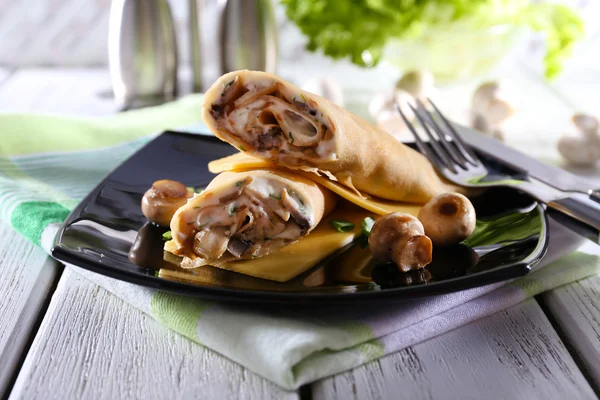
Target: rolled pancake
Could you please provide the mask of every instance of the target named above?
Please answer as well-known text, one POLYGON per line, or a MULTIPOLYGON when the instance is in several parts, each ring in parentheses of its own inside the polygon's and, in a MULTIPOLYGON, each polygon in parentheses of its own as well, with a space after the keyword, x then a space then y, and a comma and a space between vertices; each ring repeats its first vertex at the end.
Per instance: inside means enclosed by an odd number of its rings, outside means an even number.
POLYGON ((307 171, 323 175, 352 189, 385 199, 423 204, 438 194, 455 189, 441 180, 427 159, 419 153, 399 142, 390 135, 350 112, 321 97, 302 90, 277 76, 263 72, 243 70, 229 73, 219 78, 205 94, 203 106, 203 119, 212 132, 219 138, 252 155, 269 160, 280 166, 307 171))
MULTIPOLYGON (((412 215, 417 216, 422 205, 386 200, 366 195, 358 194, 354 191, 339 183, 330 180, 325 177, 308 172, 297 170, 295 174, 300 175, 312 180, 348 201, 361 208, 372 212, 378 215, 384 215, 394 212, 404 212, 412 215)), ((208 167, 210 172, 217 174, 226 171, 239 171, 268 168, 276 168, 277 166, 270 161, 251 156, 246 153, 236 153, 236 154, 209 162, 208 167)))
POLYGON ((297 241, 312 231, 326 214, 335 206, 336 198, 331 192, 311 180, 278 170, 261 169, 241 172, 224 172, 215 177, 203 192, 191 199, 175 213, 171 221, 171 229, 173 241, 170 245, 170 252, 184 257, 182 268, 194 268, 204 265, 218 266, 234 260, 250 259, 262 257, 280 248, 297 241))

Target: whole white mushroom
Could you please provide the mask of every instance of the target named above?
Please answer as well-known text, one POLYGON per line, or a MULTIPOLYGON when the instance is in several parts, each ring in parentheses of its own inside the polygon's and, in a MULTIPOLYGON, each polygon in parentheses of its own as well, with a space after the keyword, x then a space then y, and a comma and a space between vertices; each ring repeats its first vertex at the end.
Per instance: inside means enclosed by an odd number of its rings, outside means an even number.
POLYGON ((503 84, 497 81, 492 81, 483 84, 477 88, 472 97, 471 106, 471 125, 473 128, 497 138, 503 140, 503 132, 502 130, 504 122, 510 118, 514 113, 514 107, 507 91, 503 84))
POLYGON ((557 147, 560 154, 571 164, 584 167, 590 167, 595 165, 600 158, 600 140, 599 121, 594 117, 589 115, 578 113, 571 118, 576 132, 565 135, 560 138, 557 147))
POLYGON ((407 92, 414 97, 421 100, 431 97, 435 90, 433 74, 427 70, 414 70, 406 72, 396 83, 396 89, 403 90, 407 92))

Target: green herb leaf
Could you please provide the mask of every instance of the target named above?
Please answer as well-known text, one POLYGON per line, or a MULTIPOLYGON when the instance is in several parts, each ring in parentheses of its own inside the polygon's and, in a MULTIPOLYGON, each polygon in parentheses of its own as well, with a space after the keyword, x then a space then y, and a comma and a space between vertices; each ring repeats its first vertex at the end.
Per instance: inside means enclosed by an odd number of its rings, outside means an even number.
POLYGON ((191 186, 188 186, 185 188, 189 191, 194 192, 195 190, 195 188, 191 186))
POLYGON ((270 197, 277 200, 281 200, 281 196, 279 195, 273 194, 269 194, 269 198, 270 197))
POLYGON ((338 220, 329 220, 329 223, 332 227, 340 232, 348 232, 354 229, 355 226, 356 225, 345 219, 342 219, 338 220))
POLYGON ((370 217, 366 217, 361 223, 361 232, 363 236, 368 237, 375 222, 375 219, 370 217))
POLYGON ((304 102, 306 102, 307 101, 305 96, 302 94, 300 94, 301 97, 304 102))
POLYGON ((240 187, 243 183, 243 181, 237 181, 235 185, 236 187, 240 187))
POLYGON ((246 152, 246 149, 241 145, 240 144, 239 148, 242 152, 246 152))
POLYGON ((203 192, 205 189, 206 188, 196 188, 195 191, 195 193, 199 193, 198 194, 203 192))
POLYGON ((229 210, 229 214, 232 215, 234 214, 236 210, 235 205, 232 205, 229 210))
POLYGON ((170 231, 166 231, 168 232, 163 233, 162 238, 165 240, 172 240, 172 232, 170 231))
POLYGON ((294 139, 292 133, 293 132, 289 132, 289 137, 291 140, 291 144, 295 143, 294 142, 294 139))

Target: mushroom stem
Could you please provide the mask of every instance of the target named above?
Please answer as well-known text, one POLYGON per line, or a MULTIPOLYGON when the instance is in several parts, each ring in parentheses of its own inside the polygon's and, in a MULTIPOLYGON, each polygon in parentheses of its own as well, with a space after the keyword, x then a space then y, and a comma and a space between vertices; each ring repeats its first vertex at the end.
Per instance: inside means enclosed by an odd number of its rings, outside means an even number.
POLYGON ((419 269, 423 268, 431 262, 432 258, 432 242, 426 235, 416 235, 404 240, 399 240, 392 247, 393 259, 392 259, 402 272, 407 272, 414 269, 419 269))

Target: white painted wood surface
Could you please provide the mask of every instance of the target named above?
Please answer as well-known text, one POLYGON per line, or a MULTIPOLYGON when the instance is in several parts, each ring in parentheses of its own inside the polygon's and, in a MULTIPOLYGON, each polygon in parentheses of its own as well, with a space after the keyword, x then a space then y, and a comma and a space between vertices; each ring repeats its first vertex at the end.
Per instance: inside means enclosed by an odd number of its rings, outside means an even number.
POLYGON ((68 114, 74 116, 101 116, 116 112, 117 108, 112 100, 112 95, 108 71, 104 69, 22 69, 14 72, 0 85, 0 112, 34 112, 68 114))
POLYGON ((351 371, 318 382, 313 385, 313 399, 456 399, 590 399, 595 398, 594 393, 535 300, 531 299, 516 306, 438 337, 416 345, 351 371))
POLYGON ((215 353, 164 327, 148 316, 66 268, 50 306, 29 352, 9 399, 92 399, 185 399, 196 398, 219 399, 298 399, 297 393, 284 391, 273 384, 215 353))
MULTIPOLYGON (((264 398, 297 397, 296 393, 285 392, 241 367, 165 329, 148 317, 69 271, 64 275, 12 393, 13 398, 149 397, 264 398)), ((348 373, 314 384, 314 398, 337 395, 341 398, 389 397, 424 398, 466 398, 470 395, 503 393, 510 399, 520 396, 558 398, 578 394, 582 398, 594 397, 588 385, 535 302, 531 300, 525 304, 446 334, 348 373)), ((0 111, 30 111, 85 115, 106 115, 115 111, 112 100, 104 95, 110 88, 106 70, 59 70, 29 69, 16 72, 0 86, 0 111)), ((521 91, 529 93, 519 100, 523 113, 520 118, 530 124, 524 127, 518 119, 509 132, 508 139, 528 138, 527 147, 542 155, 551 149, 571 111, 549 86, 508 69, 494 74, 509 74, 521 91)), ((454 91, 444 89, 444 102, 456 104, 457 113, 467 104, 470 87, 477 82, 469 82, 454 91)), ((580 326, 592 338, 599 325, 594 315, 580 326)), ((364 83, 356 82, 350 92, 364 100, 369 96, 364 83)), ((13 256, 1 259, 6 263, 16 263, 13 256)), ((575 332, 568 340, 577 340, 582 332, 575 332)))
POLYGON ((15 234, 6 222, 0 222, 0 250, 0 310, 0 397, 8 390, 15 373, 18 369, 22 356, 26 350, 29 341, 45 303, 48 299, 57 280, 61 269, 57 263, 49 258, 43 251, 19 235, 15 234))
POLYGON ((560 328, 561 333, 576 353, 576 357, 580 360, 582 365, 586 372, 593 381, 596 387, 600 387, 600 276, 596 276, 572 284, 566 285, 544 294, 542 298, 548 310, 560 328))

